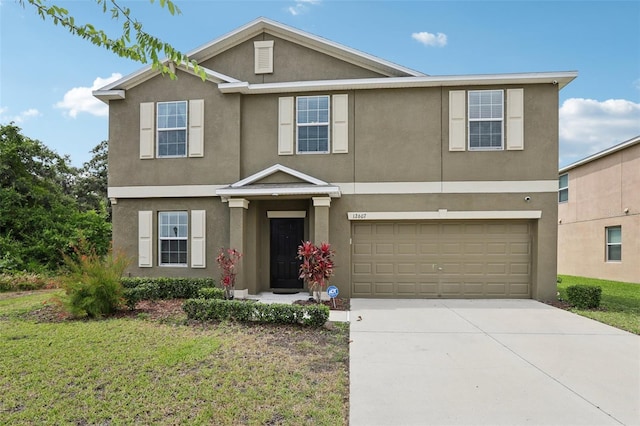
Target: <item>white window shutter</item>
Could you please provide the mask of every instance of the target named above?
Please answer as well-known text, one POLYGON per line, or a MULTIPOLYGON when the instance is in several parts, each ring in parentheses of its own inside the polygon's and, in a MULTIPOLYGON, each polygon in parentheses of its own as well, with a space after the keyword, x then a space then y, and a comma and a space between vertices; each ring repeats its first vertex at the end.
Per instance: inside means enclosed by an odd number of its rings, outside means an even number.
POLYGON ((294 97, 281 97, 279 100, 279 117, 278 140, 278 155, 294 155, 294 97))
POLYGON ((206 268, 206 210, 191 210, 191 268, 206 268))
POLYGON ((507 89, 507 131, 506 140, 507 150, 524 150, 524 99, 524 89, 520 88, 521 89, 507 89))
POLYGON ((254 48, 255 73, 258 74, 273 73, 273 50, 274 40, 269 40, 267 41, 254 41, 254 48))
POLYGON ((189 100, 189 122, 188 147, 189 157, 204 157, 204 99, 189 100))
POLYGON ((152 211, 139 211, 138 234, 138 266, 142 268, 151 267, 153 266, 152 258, 153 236, 153 226, 152 211))
POLYGON ((333 153, 348 153, 348 94, 339 94, 337 95, 333 95, 332 100, 332 149, 333 153))
POLYGON ((140 159, 150 159, 154 158, 154 146, 155 132, 154 119, 155 111, 153 102, 140 103, 140 159))
POLYGON ((465 151, 466 147, 466 94, 464 90, 449 91, 449 151, 465 151))

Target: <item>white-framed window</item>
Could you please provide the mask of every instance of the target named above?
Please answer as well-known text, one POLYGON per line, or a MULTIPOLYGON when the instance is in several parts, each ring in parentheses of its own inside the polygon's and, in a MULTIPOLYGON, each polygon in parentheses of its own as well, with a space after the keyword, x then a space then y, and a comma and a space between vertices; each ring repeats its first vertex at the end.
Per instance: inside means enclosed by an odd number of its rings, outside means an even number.
POLYGON ((296 98, 296 116, 297 138, 297 153, 328 153, 330 140, 329 134, 330 112, 330 98, 327 94, 317 96, 300 96, 296 98))
POLYGON ((158 212, 158 239, 159 265, 164 266, 187 266, 188 213, 185 211, 172 211, 168 212, 158 212))
POLYGON ((170 102, 157 102, 157 157, 186 157, 187 153, 187 119, 188 115, 187 106, 187 101, 174 101, 170 102))
POLYGON ((605 228, 606 238, 606 262, 618 262, 622 260, 622 231, 621 226, 613 226, 605 228))
POLYGON ((504 96, 504 90, 476 90, 468 92, 468 134, 469 150, 503 150, 504 96))
POLYGON ((569 197, 568 176, 568 174, 564 174, 559 177, 559 186, 558 199, 559 203, 567 202, 569 197))

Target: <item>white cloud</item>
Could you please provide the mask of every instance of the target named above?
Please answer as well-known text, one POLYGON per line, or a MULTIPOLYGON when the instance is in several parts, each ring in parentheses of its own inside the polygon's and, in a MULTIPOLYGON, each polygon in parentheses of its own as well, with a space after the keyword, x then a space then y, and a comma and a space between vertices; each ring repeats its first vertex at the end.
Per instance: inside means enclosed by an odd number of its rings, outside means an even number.
POLYGON ((294 5, 287 8, 287 10, 291 15, 296 16, 305 13, 309 10, 309 5, 316 5, 320 3, 320 0, 296 0, 294 5))
POLYGON ((30 118, 37 117, 42 115, 37 109, 33 108, 28 109, 17 114, 16 115, 8 114, 10 108, 4 107, 0 107, 0 122, 4 123, 8 123, 13 122, 17 124, 23 123, 30 118))
POLYGON ((92 91, 96 90, 123 77, 118 73, 112 73, 111 77, 103 78, 99 77, 95 79, 91 87, 76 87, 71 89, 65 93, 63 100, 56 103, 55 107, 65 110, 71 118, 76 118, 78 113, 85 112, 97 116, 108 116, 108 106, 92 96, 92 91))
POLYGON ((418 32, 412 34, 412 38, 425 45, 425 46, 444 47, 447 43, 447 38, 446 34, 442 33, 433 34, 428 32, 418 32))
POLYGON ((636 136, 640 134, 640 103, 636 103, 622 99, 610 99, 601 102, 593 99, 571 98, 564 101, 559 111, 560 165, 564 166, 636 136))

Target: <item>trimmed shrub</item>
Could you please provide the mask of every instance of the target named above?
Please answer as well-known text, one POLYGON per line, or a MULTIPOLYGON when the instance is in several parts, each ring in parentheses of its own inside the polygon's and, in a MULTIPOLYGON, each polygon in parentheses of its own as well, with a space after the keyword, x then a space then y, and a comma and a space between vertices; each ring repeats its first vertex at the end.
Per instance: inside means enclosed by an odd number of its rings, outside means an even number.
POLYGON ((594 309, 600 307, 602 288, 597 286, 577 285, 573 285, 566 288, 568 302, 573 306, 579 309, 594 309))
POLYGON ((208 299, 224 299, 225 297, 225 290, 223 289, 212 287, 204 287, 199 290, 198 294, 199 298, 208 299))
POLYGON ((329 308, 324 305, 312 305, 266 304, 257 302, 211 299, 188 299, 182 306, 189 319, 201 321, 215 321, 232 320, 244 322, 252 321, 273 324, 300 324, 318 327, 324 325, 329 317, 329 308))
POLYGON ((144 300, 157 300, 199 298, 201 289, 215 287, 214 279, 208 278, 135 278, 127 277, 122 279, 122 284, 124 288, 123 296, 126 304, 130 309, 134 308, 137 302, 144 300))

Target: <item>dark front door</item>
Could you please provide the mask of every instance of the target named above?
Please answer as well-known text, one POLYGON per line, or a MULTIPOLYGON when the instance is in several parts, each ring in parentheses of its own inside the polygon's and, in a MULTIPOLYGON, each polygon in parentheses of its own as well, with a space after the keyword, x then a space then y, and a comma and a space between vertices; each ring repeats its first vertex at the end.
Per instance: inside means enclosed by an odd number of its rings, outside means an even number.
POLYGON ((303 282, 298 278, 300 261, 297 258, 297 249, 304 237, 304 218, 275 218, 270 220, 270 263, 271 287, 276 288, 299 289, 303 289, 303 282))

